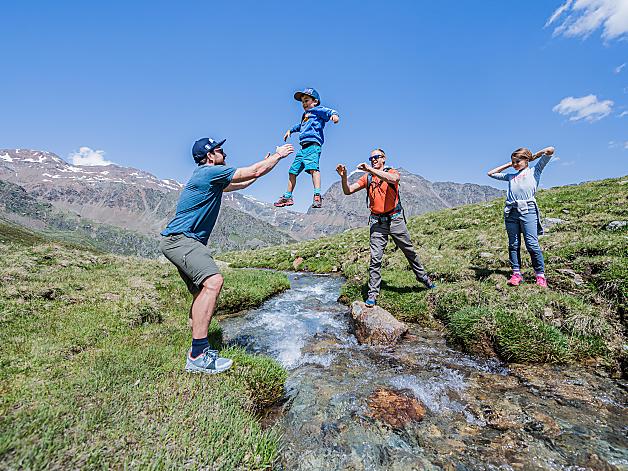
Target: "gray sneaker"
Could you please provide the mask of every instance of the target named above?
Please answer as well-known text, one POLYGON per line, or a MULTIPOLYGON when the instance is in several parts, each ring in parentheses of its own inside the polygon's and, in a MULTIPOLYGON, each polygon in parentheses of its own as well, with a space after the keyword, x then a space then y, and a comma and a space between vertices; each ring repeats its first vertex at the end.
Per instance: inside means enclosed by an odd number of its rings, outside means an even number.
POLYGON ((209 347, 204 349, 203 353, 193 360, 190 355, 191 349, 187 356, 185 371, 189 372, 198 373, 216 374, 223 372, 230 368, 233 364, 233 360, 219 357, 218 355, 218 351, 212 350, 209 347))

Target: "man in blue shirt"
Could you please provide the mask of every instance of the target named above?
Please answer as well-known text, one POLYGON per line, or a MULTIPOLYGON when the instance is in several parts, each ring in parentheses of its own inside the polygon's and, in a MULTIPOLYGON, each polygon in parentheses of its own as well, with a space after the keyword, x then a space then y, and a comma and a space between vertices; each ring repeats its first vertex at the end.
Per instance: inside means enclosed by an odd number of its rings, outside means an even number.
POLYGON ((218 357, 217 352, 209 348, 208 329, 223 283, 223 278, 207 247, 207 242, 218 217, 223 192, 239 190, 247 187, 259 178, 272 170, 280 160, 293 152, 293 146, 289 144, 278 147, 275 153, 248 167, 238 168, 228 167, 225 162, 227 155, 222 148, 225 140, 218 141, 208 138, 203 138, 195 142, 192 151, 193 157, 198 166, 181 193, 174 218, 161 233, 163 237, 160 246, 161 251, 177 268, 193 297, 190 313, 190 320, 193 338, 192 347, 187 356, 186 371, 209 373, 219 373, 231 367, 232 360, 218 357))

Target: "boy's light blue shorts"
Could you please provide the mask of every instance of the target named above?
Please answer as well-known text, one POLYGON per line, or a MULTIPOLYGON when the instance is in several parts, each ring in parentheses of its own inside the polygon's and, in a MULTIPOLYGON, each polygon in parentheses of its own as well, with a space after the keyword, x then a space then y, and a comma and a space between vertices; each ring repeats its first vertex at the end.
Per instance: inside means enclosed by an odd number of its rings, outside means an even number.
POLYGON ((288 172, 294 175, 299 175, 304 169, 306 172, 319 171, 319 162, 321 150, 321 146, 317 145, 311 145, 303 149, 302 149, 296 154, 295 159, 288 172))

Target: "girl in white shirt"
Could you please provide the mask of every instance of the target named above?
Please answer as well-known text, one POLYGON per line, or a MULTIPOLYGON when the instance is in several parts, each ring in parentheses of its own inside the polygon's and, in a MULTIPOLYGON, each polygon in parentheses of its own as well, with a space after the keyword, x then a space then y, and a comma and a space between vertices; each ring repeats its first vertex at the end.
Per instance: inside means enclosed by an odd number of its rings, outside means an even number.
POLYGON ((541 173, 551 158, 554 152, 554 147, 547 147, 534 154, 528 148, 520 148, 512 153, 510 162, 490 170, 487 175, 498 180, 508 181, 509 185, 504 212, 505 216, 505 223, 509 241, 509 257, 513 273, 508 282, 509 285, 518 286, 523 280, 520 269, 521 265, 520 254, 520 235, 523 234, 527 250, 530 254, 535 272, 537 285, 547 287, 543 255, 538 240, 538 235, 543 233, 540 221, 540 212, 535 198, 535 194, 539 184, 541 173), (517 172, 515 173, 501 173, 506 169, 512 166, 517 172), (529 162, 533 161, 541 157, 538 163, 533 167, 529 167, 529 162))

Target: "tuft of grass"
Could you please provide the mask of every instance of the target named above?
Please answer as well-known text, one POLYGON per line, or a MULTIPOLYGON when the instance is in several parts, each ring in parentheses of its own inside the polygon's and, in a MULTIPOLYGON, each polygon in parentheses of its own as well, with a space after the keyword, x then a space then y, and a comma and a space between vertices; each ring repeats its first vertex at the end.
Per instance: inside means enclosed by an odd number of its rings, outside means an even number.
MULTIPOLYGON (((540 240, 545 256, 549 290, 534 287, 529 256, 522 247, 523 268, 527 278, 525 285, 515 289, 506 286, 505 281, 509 274, 507 238, 503 223, 503 200, 499 200, 439 211, 408 219, 408 228, 421 260, 438 285, 436 292, 427 292, 414 280, 403 255, 391 242, 386 250, 382 270, 382 287, 378 303, 400 319, 428 326, 440 322, 447 328, 451 341, 471 352, 497 355, 506 360, 521 362, 598 362, 615 369, 625 359, 622 352, 627 330, 626 313, 628 290, 628 229, 608 230, 608 222, 628 219, 628 186, 623 177, 540 191, 537 196, 543 216, 562 219, 562 223, 554 226, 540 240)), ((222 256, 234 266, 291 269, 298 258, 304 259, 297 269, 318 272, 340 271, 348 280, 341 291, 341 300, 346 303, 366 297, 369 259, 369 235, 366 227, 325 238, 253 251, 233 252, 222 256)))
MULTIPOLYGON (((90 468, 213 469, 270 469, 277 457, 280 438, 274 429, 262 430, 258 414, 282 396, 287 372, 271 358, 250 355, 238 348, 221 348, 222 333, 218 321, 210 325, 210 341, 225 356, 235 359, 231 371, 215 376, 186 374, 183 369, 189 342, 188 312, 191 298, 173 266, 155 261, 101 254, 30 238, 28 244, 0 243, 0 419, 0 467, 10 469, 90 468)), ((267 297, 289 287, 286 275, 274 272, 225 269, 224 299, 218 308, 223 315, 260 304, 267 297)))

